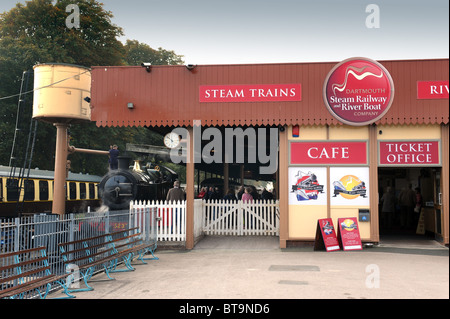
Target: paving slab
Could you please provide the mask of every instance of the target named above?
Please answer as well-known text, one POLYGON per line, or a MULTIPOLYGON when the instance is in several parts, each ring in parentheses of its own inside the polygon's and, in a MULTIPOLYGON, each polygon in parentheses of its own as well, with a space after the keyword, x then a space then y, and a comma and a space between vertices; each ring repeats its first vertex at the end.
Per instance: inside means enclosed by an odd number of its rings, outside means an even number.
POLYGON ((357 251, 339 251, 333 252, 315 251, 310 247, 283 249, 278 248, 278 238, 274 237, 211 237, 207 236, 192 250, 166 250, 156 251, 157 260, 150 261, 145 265, 135 260, 135 271, 114 274, 115 280, 108 280, 104 274, 94 276, 92 284, 94 291, 77 293, 77 299, 416 299, 449 299, 449 256, 447 248, 434 241, 418 242, 404 242, 386 241, 378 246, 357 251))

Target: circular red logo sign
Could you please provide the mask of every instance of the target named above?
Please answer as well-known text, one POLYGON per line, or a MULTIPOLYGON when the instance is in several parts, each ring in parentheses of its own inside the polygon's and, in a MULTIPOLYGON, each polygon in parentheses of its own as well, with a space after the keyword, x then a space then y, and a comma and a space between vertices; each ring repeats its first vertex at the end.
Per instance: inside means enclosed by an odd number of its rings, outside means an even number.
POLYGON ((340 121, 349 125, 360 126, 370 124, 382 118, 388 111, 392 103, 394 96, 394 87, 392 79, 388 71, 379 63, 373 60, 365 58, 351 58, 343 61, 335 66, 328 74, 324 84, 323 93, 324 102, 332 115, 340 121))

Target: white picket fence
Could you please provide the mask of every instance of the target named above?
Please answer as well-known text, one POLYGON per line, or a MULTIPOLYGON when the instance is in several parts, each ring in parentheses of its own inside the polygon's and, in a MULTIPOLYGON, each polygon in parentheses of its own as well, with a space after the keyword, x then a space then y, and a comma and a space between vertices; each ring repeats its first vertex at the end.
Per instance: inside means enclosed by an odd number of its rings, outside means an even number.
MULTIPOLYGON (((279 202, 274 200, 258 200, 251 203, 245 203, 242 201, 204 200, 196 199, 194 202, 194 237, 197 238, 203 235, 218 235, 241 236, 249 235, 270 236, 279 236, 279 202)), ((186 241, 186 201, 175 202, 159 201, 131 202, 130 208, 135 208, 156 207, 158 212, 158 241, 186 241)))
POLYGON ((158 227, 158 241, 186 241, 186 201, 178 201, 174 202, 162 201, 136 201, 130 203, 130 209, 135 208, 156 207, 158 211, 158 219, 157 223, 158 227))

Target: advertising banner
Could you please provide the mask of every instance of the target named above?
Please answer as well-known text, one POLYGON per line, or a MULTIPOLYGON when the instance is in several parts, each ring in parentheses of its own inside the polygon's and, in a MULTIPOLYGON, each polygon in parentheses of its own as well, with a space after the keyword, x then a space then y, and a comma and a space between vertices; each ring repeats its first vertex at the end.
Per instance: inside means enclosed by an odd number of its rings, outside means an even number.
POLYGON ((315 240, 314 250, 322 250, 325 248, 327 252, 340 250, 339 242, 334 228, 333 223, 331 218, 324 219, 319 219, 317 223, 316 237, 315 240))
POLYGON ((345 251, 350 250, 362 250, 362 244, 358 227, 357 217, 353 217, 349 218, 338 218, 338 238, 343 250, 345 251))
POLYGON ((369 207, 370 206, 369 193, 369 167, 330 167, 330 185, 334 188, 330 192, 330 205, 369 207))
POLYGON ((417 99, 449 99, 449 80, 445 81, 417 81, 417 99))
POLYGON ((289 195, 289 205, 327 205, 327 191, 326 189, 327 171, 325 167, 289 167, 289 186, 290 190, 289 195))

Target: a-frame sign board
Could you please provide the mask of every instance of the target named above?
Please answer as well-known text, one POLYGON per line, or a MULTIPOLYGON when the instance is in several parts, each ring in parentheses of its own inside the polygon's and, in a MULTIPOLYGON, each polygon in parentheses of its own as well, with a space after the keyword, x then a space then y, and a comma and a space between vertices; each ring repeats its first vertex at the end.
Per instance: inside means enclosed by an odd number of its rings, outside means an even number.
POLYGON ((340 250, 339 244, 333 224, 331 217, 325 219, 319 219, 317 222, 317 226, 315 242, 314 249, 315 251, 320 250, 326 250, 327 252, 340 250))
POLYGON ((358 222, 356 217, 351 217, 347 218, 338 218, 338 228, 337 235, 339 242, 341 246, 344 251, 351 250, 362 250, 362 244, 360 236, 358 222))

